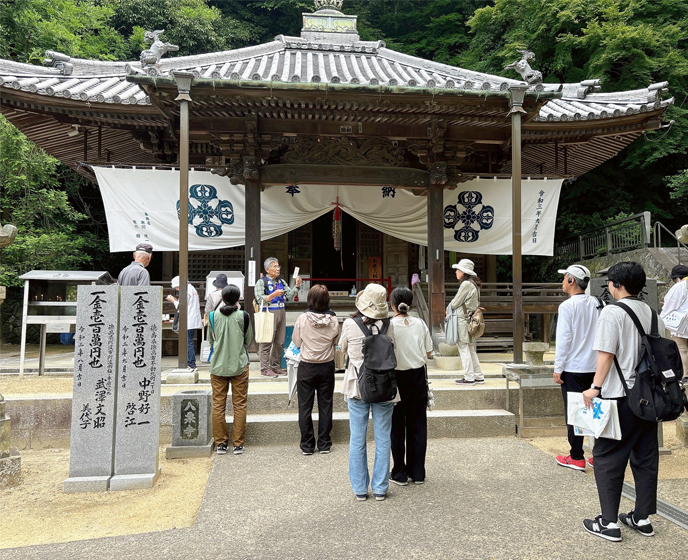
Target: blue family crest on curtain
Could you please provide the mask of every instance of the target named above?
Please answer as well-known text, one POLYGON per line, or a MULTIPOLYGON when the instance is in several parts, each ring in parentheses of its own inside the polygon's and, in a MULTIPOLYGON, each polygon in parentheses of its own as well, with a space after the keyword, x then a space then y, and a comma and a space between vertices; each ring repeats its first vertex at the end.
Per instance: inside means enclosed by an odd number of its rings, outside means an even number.
POLYGON ((480 231, 490 229, 494 223, 495 212, 493 207, 482 203, 483 194, 477 191, 463 191, 458 196, 458 201, 456 205, 449 205, 444 208, 444 227, 448 229, 454 229, 454 239, 459 242, 474 242, 478 240, 480 231))
MULTIPOLYGON (((188 225, 194 225, 194 220, 199 218, 200 222, 195 225, 196 233, 199 237, 218 237, 222 235, 222 225, 230 225, 234 223, 234 216, 233 207, 230 201, 226 200, 218 200, 216 187, 210 185, 196 184, 190 187, 189 192, 190 194, 188 220, 188 225), (218 201, 212 206, 213 201, 218 201), (197 201, 197 205, 191 201, 197 201)), ((180 214, 180 201, 178 200, 176 205, 178 218, 180 214)))

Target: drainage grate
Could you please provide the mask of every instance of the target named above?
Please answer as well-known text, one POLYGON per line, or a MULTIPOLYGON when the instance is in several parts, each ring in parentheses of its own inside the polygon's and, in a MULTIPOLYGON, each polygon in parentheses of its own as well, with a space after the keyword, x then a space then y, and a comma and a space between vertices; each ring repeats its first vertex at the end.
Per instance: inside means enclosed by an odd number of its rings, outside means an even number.
MULTIPOLYGON (((688 512, 681 509, 658 498, 657 501, 657 514, 674 523, 683 528, 688 530, 688 512)), ((622 495, 630 500, 635 501, 635 490, 634 486, 624 481, 622 495)))

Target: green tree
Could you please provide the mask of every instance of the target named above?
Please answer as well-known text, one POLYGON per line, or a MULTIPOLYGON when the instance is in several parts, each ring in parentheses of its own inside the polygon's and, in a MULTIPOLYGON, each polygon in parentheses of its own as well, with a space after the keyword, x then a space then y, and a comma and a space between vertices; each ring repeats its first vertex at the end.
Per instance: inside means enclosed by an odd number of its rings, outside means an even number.
POLYGON ((19 229, 15 242, 2 250, 2 260, 0 264, 0 284, 11 287, 22 285, 17 276, 34 269, 76 269, 89 264, 92 260, 90 254, 98 243, 92 234, 85 232, 76 235, 78 223, 86 217, 75 210, 69 202, 68 189, 61 181, 59 161, 47 154, 30 141, 4 118, 0 115, 0 205, 4 223, 12 223, 19 229))

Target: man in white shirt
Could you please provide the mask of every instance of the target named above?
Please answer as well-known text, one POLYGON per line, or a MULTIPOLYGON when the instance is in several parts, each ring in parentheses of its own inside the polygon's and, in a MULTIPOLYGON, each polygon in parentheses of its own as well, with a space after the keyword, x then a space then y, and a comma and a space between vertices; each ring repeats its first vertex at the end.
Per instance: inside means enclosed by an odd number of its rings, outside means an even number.
MULTIPOLYGON (((584 294, 590 279, 590 272, 586 267, 579 265, 571 265, 567 269, 557 271, 564 275, 562 290, 570 297, 559 306, 556 333, 556 344, 553 380, 561 385, 565 411, 567 407, 567 392, 581 392, 589 388, 594 376, 596 361, 596 353, 592 348, 595 335, 595 329, 599 314, 599 302, 595 297, 584 294)), ((576 470, 584 471, 586 463, 583 449, 584 437, 574 435, 574 426, 567 425, 570 454, 566 456, 560 455, 555 458, 559 465, 576 470)), ((593 467, 591 458, 587 462, 593 467)))
MULTIPOLYGON (((198 294, 195 288, 189 283, 187 283, 187 371, 192 372, 196 370, 195 345, 194 341, 196 330, 203 328, 203 323, 200 310, 200 302, 198 294)), ((178 298, 171 295, 167 295, 166 299, 174 304, 178 310, 179 304, 178 298)), ((171 280, 171 287, 175 290, 179 290, 179 277, 177 276, 171 280)))
MULTIPOLYGON (((592 398, 614 399, 617 403, 621 440, 597 438, 593 451, 596 484, 602 513, 594 519, 584 519, 585 531, 611 541, 621 541, 621 530, 617 520, 644 536, 653 536, 654 532, 648 516, 656 512, 659 457, 657 423, 641 419, 631 411, 620 375, 623 375, 629 389, 634 386, 641 341, 641 337, 629 313, 619 305, 608 305, 600 312, 593 349, 598 351, 595 376, 590 388, 583 392, 584 402, 589 408, 593 408, 592 398), (629 460, 635 483, 635 508, 627 514, 618 514, 625 473, 629 460)), ((646 284, 646 275, 641 266, 633 261, 614 264, 608 271, 608 290, 616 301, 625 305, 635 314, 646 333, 650 333, 653 310, 637 297, 646 284)), ((658 317, 658 333, 664 333, 664 322, 658 317)))

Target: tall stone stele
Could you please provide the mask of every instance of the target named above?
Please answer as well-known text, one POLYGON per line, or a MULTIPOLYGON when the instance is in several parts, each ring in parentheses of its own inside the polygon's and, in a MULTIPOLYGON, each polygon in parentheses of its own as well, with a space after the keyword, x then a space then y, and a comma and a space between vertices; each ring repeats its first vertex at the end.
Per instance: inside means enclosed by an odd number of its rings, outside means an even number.
MULTIPOLYGON (((21 459, 18 452, 10 449, 11 423, 10 417, 6 416, 4 397, 0 393, 0 490, 20 484, 21 480, 21 459)), ((0 228, 0 249, 9 246, 14 240, 17 233, 17 227, 8 224, 0 228)), ((5 286, 0 286, 0 305, 4 302, 6 291, 5 286)))

